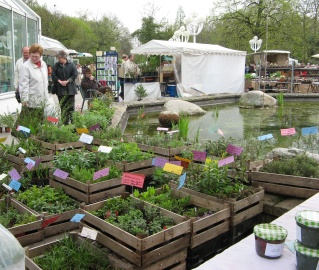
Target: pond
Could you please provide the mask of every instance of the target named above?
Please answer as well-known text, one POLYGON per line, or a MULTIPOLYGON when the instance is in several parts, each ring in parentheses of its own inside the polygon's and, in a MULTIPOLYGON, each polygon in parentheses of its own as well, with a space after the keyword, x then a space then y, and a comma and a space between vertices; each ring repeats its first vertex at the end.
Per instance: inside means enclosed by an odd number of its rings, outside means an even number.
MULTIPOLYGON (((319 126, 318 107, 318 102, 285 102, 283 107, 258 109, 247 109, 239 108, 238 104, 217 105, 204 108, 207 112, 205 115, 193 117, 190 118, 189 129, 189 139, 193 141, 199 132, 199 141, 209 140, 216 141, 223 136, 217 131, 220 130, 226 138, 233 138, 237 140, 246 140, 268 134, 272 134, 274 138, 271 139, 273 146, 281 147, 300 146, 296 141, 303 140, 305 136, 301 136, 301 129, 305 127, 319 126), (292 136, 280 136, 280 129, 286 129, 289 128, 296 128, 296 134, 292 136)), ((147 120, 149 124, 149 134, 151 135, 160 126, 157 118, 158 114, 147 114, 147 120)), ((136 117, 131 117, 127 126, 126 133, 131 133, 136 121, 136 117)))

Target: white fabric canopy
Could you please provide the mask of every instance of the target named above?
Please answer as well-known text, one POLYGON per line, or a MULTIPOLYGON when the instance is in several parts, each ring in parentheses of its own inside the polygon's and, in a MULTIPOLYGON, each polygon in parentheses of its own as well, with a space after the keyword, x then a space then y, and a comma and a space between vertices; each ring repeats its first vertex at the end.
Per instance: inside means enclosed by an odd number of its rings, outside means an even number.
POLYGON ((223 93, 232 93, 236 94, 244 92, 244 79, 246 52, 234 50, 217 45, 207 44, 152 40, 145 44, 132 50, 131 53, 135 54, 158 55, 173 55, 175 62, 175 77, 177 80, 179 93, 183 96, 183 94, 194 94, 194 90, 198 93, 198 91, 208 94, 223 93))
POLYGON ((124 101, 137 101, 138 99, 135 93, 135 89, 138 85, 142 85, 145 87, 147 95, 148 96, 143 99, 155 100, 161 98, 160 84, 157 82, 151 82, 147 83, 124 83, 124 101))

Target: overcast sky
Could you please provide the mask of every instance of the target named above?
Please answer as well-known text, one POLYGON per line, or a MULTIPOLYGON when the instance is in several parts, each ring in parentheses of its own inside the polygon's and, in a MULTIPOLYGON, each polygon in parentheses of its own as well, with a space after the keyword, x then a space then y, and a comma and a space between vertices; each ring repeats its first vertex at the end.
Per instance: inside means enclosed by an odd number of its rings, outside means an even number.
POLYGON ((177 11, 180 6, 182 6, 187 17, 194 11, 197 12, 200 16, 207 17, 215 0, 198 0, 194 1, 188 0, 181 1, 171 0, 160 0, 155 2, 142 0, 116 0, 112 1, 104 0, 74 0, 70 1, 66 0, 37 0, 40 5, 46 4, 49 9, 53 10, 55 4, 58 11, 71 16, 77 16, 77 12, 83 12, 87 10, 95 17, 98 15, 111 13, 117 16, 122 23, 132 32, 140 28, 142 15, 145 7, 147 7, 147 3, 154 3, 155 7, 159 8, 158 14, 154 17, 159 20, 164 17, 168 19, 170 23, 173 23, 176 17, 177 11))

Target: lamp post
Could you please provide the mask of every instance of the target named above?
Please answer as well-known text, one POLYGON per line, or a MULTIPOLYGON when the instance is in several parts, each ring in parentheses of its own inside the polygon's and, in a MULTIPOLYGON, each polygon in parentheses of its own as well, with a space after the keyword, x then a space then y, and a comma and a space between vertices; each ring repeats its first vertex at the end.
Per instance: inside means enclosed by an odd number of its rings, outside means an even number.
MULTIPOLYGON (((255 35, 249 42, 251 49, 256 53, 261 47, 262 43, 262 39, 258 39, 257 35, 256 37, 255 35)), ((259 91, 260 89, 260 82, 261 66, 261 54, 260 52, 259 63, 258 79, 259 91)))
POLYGON ((169 40, 169 41, 184 42, 188 42, 190 34, 185 28, 184 26, 181 26, 179 30, 175 31, 173 36, 169 40))
POLYGON ((204 25, 205 19, 206 18, 200 17, 198 16, 196 12, 192 12, 191 16, 185 18, 184 21, 187 30, 192 36, 193 34, 193 42, 196 43, 196 35, 198 35, 202 30, 204 25))

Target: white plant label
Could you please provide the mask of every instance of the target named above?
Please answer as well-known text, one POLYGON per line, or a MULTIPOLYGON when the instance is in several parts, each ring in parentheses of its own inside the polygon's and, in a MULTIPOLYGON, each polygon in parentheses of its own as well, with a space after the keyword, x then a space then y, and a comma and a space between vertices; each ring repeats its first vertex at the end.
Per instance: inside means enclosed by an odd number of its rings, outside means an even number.
POLYGON ((12 190, 12 188, 4 183, 1 185, 3 186, 10 191, 12 190))
POLYGON ((94 230, 90 229, 86 227, 83 227, 80 235, 83 237, 84 237, 88 238, 92 240, 96 240, 97 234, 98 232, 94 230))
POLYGON ((103 145, 99 146, 98 151, 101 152, 106 153, 110 153, 112 151, 112 147, 102 146, 103 145))
POLYGON ((93 136, 83 133, 82 134, 79 140, 80 141, 87 144, 91 144, 93 140, 93 136))
POLYGON ((301 242, 301 227, 297 225, 296 228, 296 237, 299 242, 301 242))
POLYGON ((26 150, 25 150, 21 147, 18 148, 18 149, 21 153, 25 154, 26 152, 26 150))
POLYGON ((1 181, 8 176, 6 175, 8 174, 3 173, 0 175, 0 181, 1 181))
POLYGON ((277 257, 281 256, 282 252, 283 252, 284 244, 285 243, 279 244, 271 244, 267 243, 265 252, 265 256, 272 257, 277 257))

